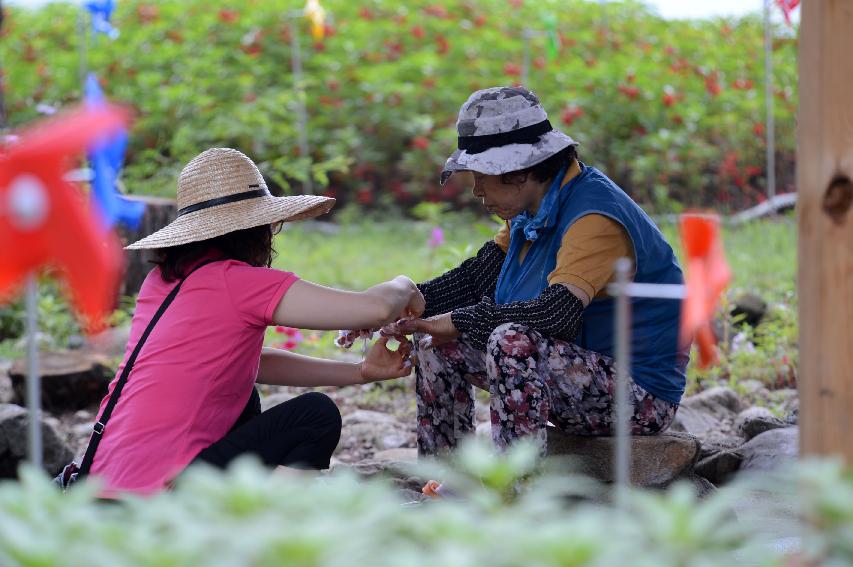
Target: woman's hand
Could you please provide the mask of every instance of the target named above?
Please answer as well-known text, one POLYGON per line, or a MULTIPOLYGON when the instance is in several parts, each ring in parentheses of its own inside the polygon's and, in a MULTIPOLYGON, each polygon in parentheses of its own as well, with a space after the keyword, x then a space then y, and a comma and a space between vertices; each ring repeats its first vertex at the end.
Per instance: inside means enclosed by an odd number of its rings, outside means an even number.
POLYGON ((404 377, 410 374, 412 365, 409 359, 412 348, 410 341, 401 342, 396 351, 390 350, 387 345, 390 338, 382 335, 367 352, 364 360, 361 364, 361 373, 362 383, 367 383, 404 377))
POLYGON ((446 313, 425 319, 416 319, 409 321, 401 322, 400 327, 407 333, 420 332, 431 336, 431 346, 436 346, 453 341, 461 334, 454 325, 451 318, 451 313, 446 313))
POLYGON ((425 299, 415 283, 415 282, 406 276, 401 275, 394 279, 407 283, 406 284, 411 286, 411 294, 408 303, 400 315, 397 319, 406 318, 416 318, 421 316, 425 309, 425 299))

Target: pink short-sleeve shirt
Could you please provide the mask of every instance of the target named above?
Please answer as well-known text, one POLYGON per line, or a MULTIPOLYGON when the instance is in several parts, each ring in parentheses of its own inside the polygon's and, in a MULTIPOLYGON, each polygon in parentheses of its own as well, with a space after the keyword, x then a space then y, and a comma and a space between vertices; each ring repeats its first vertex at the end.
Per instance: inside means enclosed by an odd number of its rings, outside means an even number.
MULTIPOLYGON (((144 344, 105 430, 90 472, 105 484, 105 494, 128 492, 147 494, 157 491, 182 470, 199 452, 224 436, 245 407, 256 379, 266 326, 271 325, 273 312, 281 299, 297 278, 294 274, 274 269, 255 267, 234 260, 221 260, 203 266, 190 275, 144 344)), ((177 282, 165 282, 156 268, 147 275, 138 296, 124 360, 109 388, 110 393, 127 360, 152 317, 177 282)), ((100 415, 110 394, 101 402, 100 415)))

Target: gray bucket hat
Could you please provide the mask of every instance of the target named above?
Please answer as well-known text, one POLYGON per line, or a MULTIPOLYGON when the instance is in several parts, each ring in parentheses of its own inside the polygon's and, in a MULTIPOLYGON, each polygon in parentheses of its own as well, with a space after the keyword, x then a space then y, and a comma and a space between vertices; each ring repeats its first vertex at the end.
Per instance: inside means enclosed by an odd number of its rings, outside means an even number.
POLYGON ((531 91, 523 87, 494 87, 474 92, 461 107, 457 121, 458 149, 447 159, 440 181, 443 186, 455 171, 474 171, 485 174, 497 175, 525 169, 541 162, 571 145, 579 144, 569 136, 553 129, 537 96, 531 91))

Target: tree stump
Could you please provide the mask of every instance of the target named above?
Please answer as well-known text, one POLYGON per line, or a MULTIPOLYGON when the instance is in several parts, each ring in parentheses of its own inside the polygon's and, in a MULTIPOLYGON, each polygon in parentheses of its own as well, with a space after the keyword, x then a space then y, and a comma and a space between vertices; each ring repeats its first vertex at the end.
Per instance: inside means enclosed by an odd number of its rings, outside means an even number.
MULTIPOLYGON (((138 228, 133 230, 125 227, 119 227, 119 235, 124 245, 132 243, 153 233, 162 228, 174 220, 177 214, 176 200, 158 197, 146 196, 128 196, 127 198, 146 203, 146 210, 138 228)), ((131 296, 137 294, 147 274, 152 268, 150 261, 156 257, 151 250, 126 250, 125 255, 126 262, 124 278, 120 290, 120 296, 131 296)))

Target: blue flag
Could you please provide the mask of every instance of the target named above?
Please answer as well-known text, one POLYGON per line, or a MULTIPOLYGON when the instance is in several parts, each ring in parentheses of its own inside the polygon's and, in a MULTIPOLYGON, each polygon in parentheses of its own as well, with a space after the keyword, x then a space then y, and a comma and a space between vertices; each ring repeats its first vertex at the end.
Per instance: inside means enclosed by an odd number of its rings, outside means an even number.
MULTIPOLYGON (((93 198, 105 222, 109 227, 119 222, 131 228, 137 228, 145 209, 145 203, 125 199, 120 193, 116 185, 119 173, 122 167, 128 140, 127 132, 123 130, 116 135, 99 143, 90 149, 88 159, 94 174, 91 184, 93 198)), ((86 104, 91 108, 104 105, 104 97, 95 75, 90 73, 87 78, 85 89, 86 104)))
POLYGON ((92 28, 94 33, 100 33, 105 35, 114 40, 119 34, 118 30, 111 25, 110 19, 115 8, 115 0, 87 0, 84 5, 86 9, 90 12, 92 20, 92 28))

